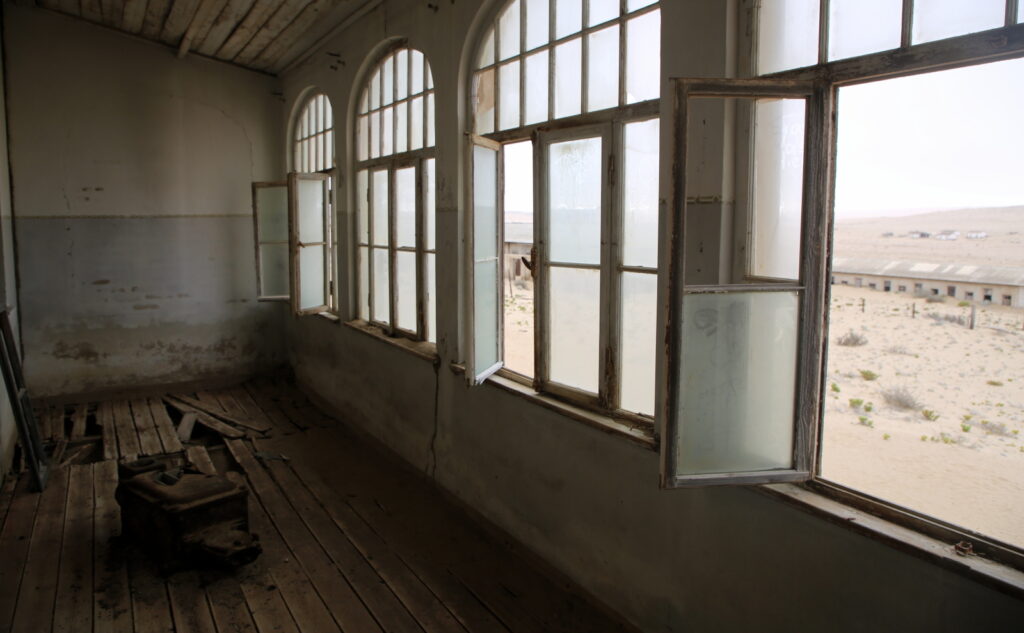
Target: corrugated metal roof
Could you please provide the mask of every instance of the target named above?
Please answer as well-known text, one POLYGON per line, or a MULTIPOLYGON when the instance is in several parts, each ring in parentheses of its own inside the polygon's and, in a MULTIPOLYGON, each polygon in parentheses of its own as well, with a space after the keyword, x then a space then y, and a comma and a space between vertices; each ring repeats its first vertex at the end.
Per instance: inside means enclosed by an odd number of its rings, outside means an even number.
POLYGON ((835 257, 833 261, 833 272, 845 274, 858 274, 949 281, 956 281, 981 284, 1024 286, 1024 268, 1016 268, 969 265, 971 264, 918 262, 907 260, 880 260, 850 257, 835 257))

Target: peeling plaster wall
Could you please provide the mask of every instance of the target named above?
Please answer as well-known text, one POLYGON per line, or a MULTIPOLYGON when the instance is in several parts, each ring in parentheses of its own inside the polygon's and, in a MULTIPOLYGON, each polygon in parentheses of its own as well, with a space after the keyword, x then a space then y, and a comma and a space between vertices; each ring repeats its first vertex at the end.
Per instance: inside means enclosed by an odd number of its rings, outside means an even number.
POLYGON ((54 13, 7 4, 12 157, 27 380, 34 395, 66 394, 252 373, 283 363, 283 305, 256 302, 250 182, 282 178, 284 171, 278 82, 270 77, 193 56, 180 60, 169 49, 54 13))
MULTIPOLYGON (((15 278, 12 212, 9 172, 7 121, 7 111, 4 87, 6 78, 4 50, 5 43, 2 32, 0 32, 0 306, 11 310, 11 323, 16 339, 18 334, 17 296, 15 278)), ((17 438, 16 427, 10 401, 5 388, 0 388, 0 482, 10 467, 17 438)))

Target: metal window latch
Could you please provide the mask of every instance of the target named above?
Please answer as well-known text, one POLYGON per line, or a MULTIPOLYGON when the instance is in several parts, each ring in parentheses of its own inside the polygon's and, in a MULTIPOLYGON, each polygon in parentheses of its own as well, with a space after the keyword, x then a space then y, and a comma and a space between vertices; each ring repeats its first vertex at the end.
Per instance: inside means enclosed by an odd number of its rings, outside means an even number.
POLYGON ((529 261, 525 256, 521 256, 521 260, 524 265, 531 273, 531 277, 535 277, 534 264, 537 256, 537 252, 536 247, 532 247, 530 252, 530 256, 529 261))

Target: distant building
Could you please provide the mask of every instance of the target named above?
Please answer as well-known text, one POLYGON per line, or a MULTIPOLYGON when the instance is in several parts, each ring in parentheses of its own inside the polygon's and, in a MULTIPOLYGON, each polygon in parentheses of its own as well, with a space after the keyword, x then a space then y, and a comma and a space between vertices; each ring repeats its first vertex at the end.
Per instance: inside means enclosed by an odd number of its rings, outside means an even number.
POLYGON ((983 231, 970 231, 966 233, 966 239, 986 239, 988 236, 987 232, 983 231))
POLYGON ((908 233, 908 237, 916 239, 923 239, 928 238, 932 235, 928 232, 922 231, 912 231, 908 233))
POLYGON ((935 240, 936 239, 947 241, 953 241, 958 239, 960 235, 960 231, 941 231, 934 236, 935 240))
POLYGON ((832 284, 849 285, 876 289, 880 287, 886 292, 910 292, 919 296, 945 296, 962 300, 1017 307, 1024 306, 1024 268, 1013 268, 920 262, 905 260, 879 260, 850 257, 834 257, 832 275, 832 284))

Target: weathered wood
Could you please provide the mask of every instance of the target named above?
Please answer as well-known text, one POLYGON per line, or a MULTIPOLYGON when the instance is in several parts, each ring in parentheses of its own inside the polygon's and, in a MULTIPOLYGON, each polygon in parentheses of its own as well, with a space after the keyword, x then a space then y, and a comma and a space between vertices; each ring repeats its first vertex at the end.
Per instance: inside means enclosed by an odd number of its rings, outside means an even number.
POLYGON ((7 474, 3 479, 3 484, 0 488, 0 530, 2 530, 4 524, 9 510, 14 497, 14 492, 17 481, 17 477, 12 474, 7 474))
POLYGON ((138 436, 127 401, 115 401, 113 405, 114 415, 114 426, 116 430, 119 455, 122 460, 131 461, 137 459, 141 450, 138 436))
POLYGON ((88 405, 83 403, 83 404, 76 405, 72 417, 72 426, 70 438, 77 439, 83 437, 86 431, 86 424, 88 413, 88 405))
POLYGON ((9 510, 0 533, 0 557, 3 573, 0 573, 0 631, 9 631, 13 619, 36 516, 40 495, 31 492, 30 476, 24 475, 20 477, 12 475, 16 482, 9 510))
POLYGON ((336 620, 343 630, 366 632, 381 631, 380 627, 353 592, 351 588, 328 561, 327 555, 290 506, 285 496, 281 493, 242 442, 237 440, 227 440, 226 445, 238 464, 242 467, 260 501, 283 538, 307 573, 336 620))
POLYGON ((308 424, 291 419, 266 392, 250 383, 244 386, 254 401, 273 422, 279 432, 285 432, 289 429, 295 429, 304 430, 309 428, 308 424))
POLYGON ((256 0, 228 0, 221 12, 215 19, 209 30, 206 34, 197 34, 196 41, 200 42, 197 49, 201 54, 213 57, 232 32, 237 24, 244 18, 254 4, 256 0))
POLYGON ((248 42, 240 50, 235 58, 235 62, 244 65, 248 65, 262 53, 265 48, 283 31, 304 8, 310 4, 311 0, 283 0, 262 26, 256 31, 248 42))
POLYGON ((244 432, 238 430, 224 423, 205 413, 198 411, 191 407, 180 403, 176 399, 166 396, 163 400, 184 414, 190 413, 194 413, 197 422, 226 437, 231 438, 240 438, 245 436, 244 432))
POLYGON ((114 28, 120 28, 122 23, 124 3, 118 0, 100 0, 101 10, 103 23, 114 28))
POLYGON ((128 546, 128 568, 130 580, 131 601, 135 633, 167 633, 173 630, 173 623, 166 585, 158 570, 136 543, 128 546))
POLYGON ((50 631, 53 619, 68 487, 68 468, 62 468, 52 472, 46 489, 41 495, 32 534, 12 626, 13 631, 50 631))
POLYGON ((124 0, 121 19, 121 29, 131 33, 137 33, 141 32, 145 18, 148 6, 148 0, 124 0))
POLYGON ((270 429, 269 425, 257 421, 247 420, 236 415, 231 415, 223 405, 218 397, 204 392, 203 396, 209 400, 203 401, 181 395, 170 395, 169 397, 199 412, 205 413, 229 424, 246 428, 260 432, 264 432, 270 429))
POLYGON ((92 446, 88 444, 82 445, 69 450, 65 450, 64 456, 59 463, 60 467, 76 463, 76 461, 88 452, 92 451, 92 446))
POLYGON ((276 583, 268 574, 256 573, 242 580, 240 586, 254 621, 260 633, 299 633, 299 630, 286 604, 276 583))
POLYGON ((163 446, 157 431, 148 403, 145 399, 134 399, 129 402, 132 416, 138 436, 141 456, 146 456, 158 455, 164 452, 163 446))
POLYGON ((200 575, 194 571, 182 571, 167 578, 167 586, 175 633, 217 633, 205 591, 202 587, 200 575))
POLYGON ((255 33, 269 18, 278 6, 276 0, 256 0, 244 18, 236 27, 221 47, 215 52, 215 57, 226 60, 233 60, 255 33))
POLYGON ((91 622, 93 613, 92 593, 93 587, 93 472, 91 464, 69 466, 69 488, 61 549, 59 574, 54 612, 53 633, 74 632, 81 631, 84 622, 91 622))
POLYGON ((81 0, 80 4, 81 8, 81 16, 87 20, 97 23, 102 23, 103 19, 102 8, 100 0, 81 0))
POLYGON ((246 389, 242 386, 237 386, 230 389, 225 392, 231 395, 239 410, 239 416, 251 420, 268 428, 268 433, 272 433, 276 428, 273 422, 266 414, 256 403, 246 389))
POLYGON ((81 16, 80 4, 78 0, 58 0, 56 8, 57 10, 72 16, 81 16))
POLYGON ((200 0, 174 0, 164 22, 159 38, 168 44, 177 46, 200 7, 200 0))
POLYGON ((179 424, 177 431, 177 436, 181 442, 188 442, 191 438, 191 437, 197 417, 196 413, 189 412, 184 414, 179 424))
POLYGON ((176 453, 182 451, 183 447, 175 428, 162 400, 158 398, 151 397, 147 399, 149 408, 154 421, 154 424, 161 442, 166 453, 176 453))
POLYGON ((205 474, 218 474, 206 449, 200 446, 194 446, 187 449, 186 454, 190 463, 201 472, 205 474))
POLYGON ((123 549, 113 541, 121 534, 120 509, 114 497, 118 481, 117 464, 113 459, 93 464, 95 505, 94 514, 94 552, 93 561, 95 588, 93 598, 94 630, 115 633, 127 633, 133 630, 133 622, 126 562, 123 549))
POLYGON ((199 44, 209 31, 214 21, 227 4, 227 0, 202 0, 200 5, 187 29, 179 42, 178 57, 182 58, 193 48, 199 44))
POLYGON ((143 36, 153 39, 158 38, 170 9, 171 4, 171 0, 149 0, 146 9, 142 25, 142 32, 143 36))
POLYGON ((270 41, 263 48, 251 63, 253 67, 270 70, 272 66, 279 64, 284 56, 291 50, 302 36, 307 34, 310 28, 330 10, 338 4, 335 0, 314 0, 306 5, 297 16, 270 41))
POLYGON ((101 429, 102 438, 103 458, 105 460, 117 459, 118 455, 116 435, 112 403, 108 402, 102 402, 97 406, 96 415, 97 422, 101 429))
POLYGON ((217 631, 235 633, 259 633, 254 623, 238 581, 232 576, 218 578, 207 584, 206 590, 217 631))

